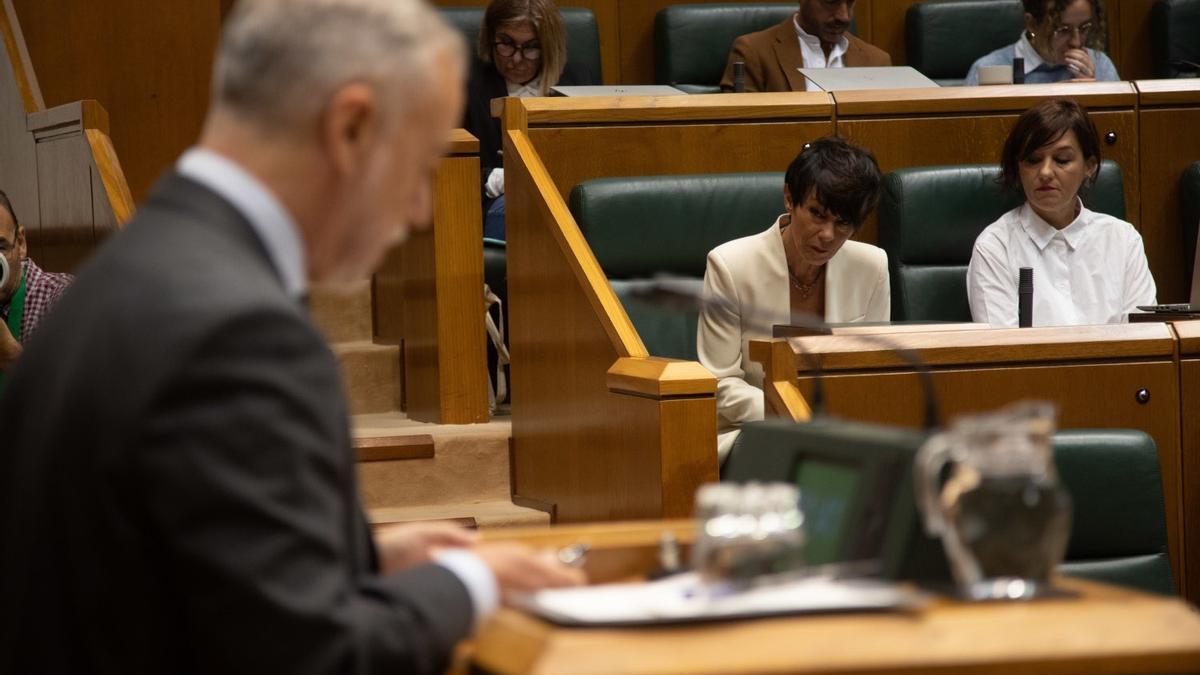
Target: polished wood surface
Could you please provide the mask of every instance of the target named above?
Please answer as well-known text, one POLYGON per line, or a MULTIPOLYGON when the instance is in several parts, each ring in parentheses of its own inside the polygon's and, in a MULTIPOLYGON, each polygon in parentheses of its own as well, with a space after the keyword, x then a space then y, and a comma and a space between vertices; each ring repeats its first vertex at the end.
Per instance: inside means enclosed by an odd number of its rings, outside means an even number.
POLYGON ((1200 526, 1195 525, 1200 522, 1200 413, 1200 321, 1177 321, 1171 325, 1179 338, 1180 366, 1181 448, 1184 522, 1190 525, 1185 530, 1186 572, 1188 580, 1196 580, 1189 586, 1187 597, 1192 603, 1200 605, 1200 526))
POLYGON ((1075 597, 1020 603, 966 603, 939 599, 920 611, 884 613, 853 613, 627 629, 564 629, 514 610, 503 610, 486 624, 475 642, 473 664, 487 672, 503 674, 608 673, 1008 673, 1182 673, 1200 670, 1200 616, 1181 600, 1154 596, 1078 579, 1060 578, 1058 584, 1079 594, 1075 597))
POLYGON ((591 252, 521 123, 523 112, 514 98, 505 117, 512 126, 505 139, 508 227, 508 290, 510 302, 510 351, 512 359, 512 469, 515 502, 540 504, 560 522, 688 516, 697 486, 717 479, 715 381, 695 366, 648 359, 645 348, 591 252))
POLYGON ((1184 170, 1200 158, 1200 119, 1200 80, 1179 80, 1148 80, 1135 83, 1139 93, 1139 103, 1142 209, 1142 227, 1145 249, 1157 286, 1158 302, 1185 302, 1189 300, 1191 278, 1188 273, 1193 265, 1195 251, 1194 242, 1185 241, 1179 201, 1179 183, 1184 170))
POLYGON ((109 138, 109 117, 103 107, 94 100, 73 101, 47 109, 43 104, 39 82, 28 55, 23 31, 11 1, 0 6, 0 36, 5 44, 4 58, 0 65, 0 158, 0 187, 8 193, 19 222, 25 228, 31 256, 44 268, 56 271, 73 269, 102 240, 130 217, 134 207, 121 165, 109 138))
MULTIPOLYGON (((807 398, 811 397, 812 375, 802 351, 820 360, 826 412, 849 419, 917 427, 924 423, 924 386, 912 367, 895 355, 893 347, 908 349, 928 365, 943 422, 959 414, 992 410, 1021 399, 1052 400, 1058 407, 1060 428, 1131 428, 1143 430, 1156 440, 1162 474, 1168 536, 1177 588, 1188 597, 1200 591, 1200 577, 1186 577, 1183 459, 1180 426, 1181 381, 1176 353, 1178 342, 1170 326, 1160 323, 1105 326, 1014 329, 893 334, 886 347, 856 337, 822 336, 789 339, 790 353, 779 351, 780 340, 750 342, 751 358, 764 364, 765 372, 785 374, 772 360, 790 356, 792 378, 807 398), (1137 398, 1142 389, 1150 395, 1144 403, 1137 398)), ((784 406, 775 409, 775 415, 794 416, 794 409, 784 406)))
POLYGON ((412 434, 412 435, 377 437, 359 437, 354 440, 357 462, 385 461, 415 459, 426 459, 434 457, 435 451, 433 436, 426 434, 412 434))
POLYGON ((24 28, 30 54, 48 107, 83 99, 97 99, 112 115, 111 139, 121 159, 133 197, 140 202, 154 182, 199 135, 209 100, 211 66, 221 20, 221 4, 215 0, 180 2, 149 2, 142 0, 11 0, 24 28))
POLYGON ((653 122, 676 123, 703 121, 720 121, 743 122, 751 120, 768 120, 827 118, 833 113, 833 100, 825 92, 798 92, 794 93, 748 93, 736 96, 721 94, 702 94, 686 96, 636 96, 537 98, 522 101, 530 125, 549 123, 558 125, 594 122, 609 124, 623 122, 653 122))
POLYGON ((439 165, 434 181, 433 227, 426 231, 413 231, 407 243, 391 251, 374 277, 374 320, 376 342, 402 344, 404 369, 404 407, 410 419, 453 425, 486 422, 489 418, 487 359, 484 323, 482 242, 479 234, 482 220, 479 186, 478 142, 469 133, 456 129, 449 142, 449 153, 439 165))

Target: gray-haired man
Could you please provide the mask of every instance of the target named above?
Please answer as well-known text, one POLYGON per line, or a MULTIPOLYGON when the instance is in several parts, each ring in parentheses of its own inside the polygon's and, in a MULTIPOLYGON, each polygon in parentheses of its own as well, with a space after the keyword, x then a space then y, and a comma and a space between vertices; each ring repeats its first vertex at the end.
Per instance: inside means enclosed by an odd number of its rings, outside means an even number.
POLYGON ((336 364, 301 304, 308 280, 351 279, 370 272, 390 245, 430 217, 430 177, 462 105, 463 48, 455 34, 420 0, 242 0, 226 23, 216 64, 212 110, 199 143, 155 189, 131 224, 96 255, 17 363, 0 407, 0 542, 0 672, 125 673, 295 673, 442 672, 453 647, 505 592, 580 582, 578 574, 520 547, 485 546, 438 553, 437 548, 475 543, 460 531, 428 526, 388 531, 372 539, 358 503, 346 411, 336 364))

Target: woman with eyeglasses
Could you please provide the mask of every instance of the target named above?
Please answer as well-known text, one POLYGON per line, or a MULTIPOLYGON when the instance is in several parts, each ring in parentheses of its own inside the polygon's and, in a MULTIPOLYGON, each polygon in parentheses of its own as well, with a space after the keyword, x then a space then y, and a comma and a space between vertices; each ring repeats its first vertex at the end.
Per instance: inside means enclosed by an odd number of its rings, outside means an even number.
POLYGON ((566 36, 561 16, 552 0, 494 0, 487 6, 479 35, 479 41, 468 84, 468 98, 463 127, 479 139, 484 213, 484 237, 504 240, 504 179, 500 122, 491 115, 491 100, 511 96, 547 96, 553 86, 596 84, 596 78, 588 70, 567 63, 566 36))
POLYGON ((1015 327, 1018 323, 1019 268, 1028 267, 1033 269, 1033 326, 1089 325, 1123 323, 1138 306, 1156 304, 1156 285, 1150 272, 1141 237, 1133 225, 1118 218, 1089 210, 1079 197, 1092 185, 1101 163, 1099 136, 1085 109, 1072 99, 1046 99, 1020 115, 1006 139, 1000 162, 1002 185, 1024 202, 987 227, 976 240, 967 273, 968 300, 974 321, 998 327, 1015 327))
POLYGON ((1111 60, 1101 49, 1104 32, 1104 22, 1099 0, 1023 0, 1026 29, 1017 42, 997 50, 975 61, 968 72, 965 85, 979 85, 979 68, 985 66, 1012 65, 1014 58, 1022 58, 1024 62, 1024 81, 1031 84, 1070 81, 1117 81, 1121 78, 1111 60))

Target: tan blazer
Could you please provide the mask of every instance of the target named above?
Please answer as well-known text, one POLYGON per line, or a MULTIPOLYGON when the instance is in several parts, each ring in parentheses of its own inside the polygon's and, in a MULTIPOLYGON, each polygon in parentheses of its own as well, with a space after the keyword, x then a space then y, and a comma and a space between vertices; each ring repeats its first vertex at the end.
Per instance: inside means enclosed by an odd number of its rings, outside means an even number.
MULTIPOLYGON (((705 296, 719 301, 707 304, 699 319, 697 339, 699 361, 717 378, 718 450, 723 459, 734 440, 739 423, 764 418, 763 367, 748 358, 748 341, 769 338, 773 324, 791 324, 790 292, 785 255, 778 220, 762 233, 730 241, 714 249, 708 256, 704 284, 705 296)), ((889 321, 890 317, 890 288, 886 253, 878 247, 848 240, 827 265, 825 289, 826 322, 836 323, 889 321)))
MULTIPOLYGON (((722 90, 733 91, 733 65, 737 60, 745 63, 745 90, 749 92, 768 92, 805 91, 806 80, 798 69, 803 67, 803 58, 792 16, 765 30, 740 36, 734 42, 721 83, 722 90)), ((842 61, 846 67, 891 66, 891 59, 888 53, 847 33, 849 44, 842 61)))

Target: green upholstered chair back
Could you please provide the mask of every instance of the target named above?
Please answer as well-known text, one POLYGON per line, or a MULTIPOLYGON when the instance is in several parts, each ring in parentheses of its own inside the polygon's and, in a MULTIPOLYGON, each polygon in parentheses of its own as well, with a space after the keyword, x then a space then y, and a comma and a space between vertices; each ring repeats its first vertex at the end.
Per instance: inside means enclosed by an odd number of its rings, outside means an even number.
POLYGON ((1054 452, 1060 478, 1073 499, 1073 523, 1066 559, 1059 573, 1119 584, 1157 593, 1171 594, 1174 587, 1168 550, 1163 493, 1158 455, 1153 439, 1142 431, 1097 429, 1060 431, 1054 438, 1054 452))
MULTIPOLYGON (((1200 228, 1200 161, 1189 166, 1182 174, 1179 187, 1180 199, 1180 214, 1184 243, 1185 267, 1187 271, 1186 279, 1190 280, 1194 273, 1193 267, 1198 240, 1198 228, 1200 228)), ((1191 299, 1195 302, 1200 299, 1191 299)))
POLYGON ((720 91, 719 86, 733 42, 739 36, 769 28, 796 12, 798 5, 795 1, 786 3, 742 4, 681 4, 669 6, 658 12, 655 21, 655 70, 657 83, 671 85, 692 93, 711 93, 720 91))
MULTIPOLYGON (((975 240, 983 229, 1020 203, 1018 198, 1004 190, 997 182, 999 168, 995 165, 958 165, 925 167, 897 170, 884 177, 884 192, 878 212, 880 245, 888 254, 894 321, 971 321, 966 289, 966 272, 975 240)), ((1089 208, 1121 218, 1126 217, 1120 166, 1107 159, 1102 164, 1096 182, 1083 198, 1089 208)))
POLYGON ((962 84, 973 62, 994 50, 1014 42, 1024 28, 1023 9, 1021 0, 940 0, 912 5, 906 12, 907 59, 910 65, 931 79, 944 86, 962 84))
POLYGON ((658 176, 598 179, 580 183, 571 192, 568 205, 596 257, 651 354, 692 360, 696 359, 696 314, 651 306, 630 296, 640 282, 664 274, 691 280, 698 285, 704 276, 707 254, 723 242, 764 231, 783 210, 783 173, 747 173, 739 174, 658 176))
POLYGON ((1191 77, 1200 76, 1200 22, 1200 0, 1158 0, 1151 9, 1151 36, 1150 45, 1153 50, 1153 56, 1155 76, 1160 78, 1191 77))
MULTIPOLYGON (((567 38, 568 62, 587 68, 598 79, 594 82, 582 84, 599 84, 602 78, 601 61, 598 32, 595 16, 590 9, 564 7, 559 9, 563 22, 567 38)), ((477 42, 485 11, 485 7, 445 7, 440 9, 444 17, 463 34, 468 43, 471 54, 475 52, 477 42)))

